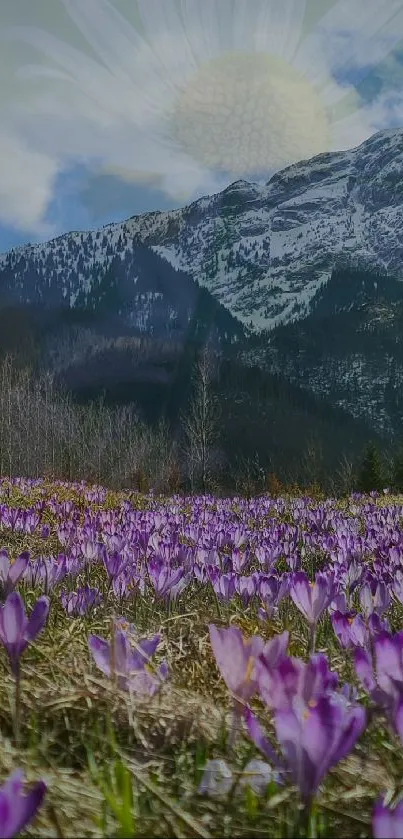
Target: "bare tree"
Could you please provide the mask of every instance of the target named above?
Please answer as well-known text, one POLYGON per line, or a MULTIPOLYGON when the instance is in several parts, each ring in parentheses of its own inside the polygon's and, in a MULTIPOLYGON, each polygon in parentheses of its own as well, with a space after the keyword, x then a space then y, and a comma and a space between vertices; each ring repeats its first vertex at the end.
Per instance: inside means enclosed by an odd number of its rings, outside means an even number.
POLYGON ((215 360, 210 348, 206 346, 202 352, 195 369, 193 379, 193 392, 187 412, 181 416, 184 439, 184 448, 188 466, 192 493, 199 482, 205 495, 211 476, 212 458, 212 447, 218 436, 218 427, 220 415, 218 403, 212 387, 215 372, 215 360))
POLYGON ((343 454, 340 459, 339 465, 336 471, 334 484, 336 491, 343 496, 348 495, 352 492, 354 486, 355 470, 353 461, 345 454, 343 454))

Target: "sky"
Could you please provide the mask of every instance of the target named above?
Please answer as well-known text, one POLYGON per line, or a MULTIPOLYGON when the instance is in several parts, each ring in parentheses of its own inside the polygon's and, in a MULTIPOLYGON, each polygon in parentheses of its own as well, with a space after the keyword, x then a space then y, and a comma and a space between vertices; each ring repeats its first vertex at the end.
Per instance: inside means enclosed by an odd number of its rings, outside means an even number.
POLYGON ((376 132, 388 128, 403 128, 403 0, 34 0, 0 0, 0 252, 25 243, 44 241, 66 231, 93 228, 146 211, 174 209, 220 190, 239 178, 265 183, 280 168, 319 153, 354 147, 376 132))

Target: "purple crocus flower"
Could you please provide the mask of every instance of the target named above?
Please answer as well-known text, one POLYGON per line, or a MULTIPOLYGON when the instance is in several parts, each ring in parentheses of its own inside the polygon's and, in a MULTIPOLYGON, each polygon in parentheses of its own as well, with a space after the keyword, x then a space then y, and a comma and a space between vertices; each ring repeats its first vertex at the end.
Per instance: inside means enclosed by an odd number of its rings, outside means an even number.
POLYGON ((209 627, 211 644, 219 670, 227 686, 237 700, 243 703, 248 702, 257 690, 256 671, 255 666, 257 658, 263 650, 265 641, 259 636, 253 636, 249 638, 244 638, 241 631, 235 627, 219 629, 212 623, 209 627))
POLYGON ((278 660, 274 667, 270 667, 267 659, 263 655, 259 656, 256 668, 259 691, 265 704, 271 709, 278 710, 292 706, 295 700, 302 702, 307 705, 336 688, 338 684, 338 675, 329 669, 326 656, 322 654, 315 654, 306 663, 299 659, 285 656, 278 660))
POLYGON ((394 809, 386 807, 384 799, 380 798, 374 807, 372 821, 372 830, 374 839, 403 839, 403 801, 399 802, 394 809))
POLYGON ((350 752, 366 726, 366 716, 365 709, 358 705, 350 705, 340 693, 321 697, 316 701, 312 700, 309 704, 280 709, 276 711, 274 720, 277 739, 281 746, 286 763, 293 781, 299 789, 304 802, 310 802, 329 770, 350 752))
POLYGON ((40 780, 26 795, 22 795, 22 789, 24 778, 22 770, 17 769, 7 780, 0 789, 0 835, 1 839, 12 839, 18 835, 32 820, 41 805, 47 789, 45 782, 40 780))
POLYGON ((3 548, 0 552, 0 585, 2 589, 2 594, 5 599, 12 590, 13 590, 26 571, 30 556, 28 551, 25 551, 19 555, 15 562, 11 564, 8 552, 3 548))
POLYGON ((347 649, 353 647, 368 647, 370 634, 364 620, 360 614, 355 614, 354 611, 344 614, 336 610, 332 615, 331 619, 334 631, 342 647, 347 649))
POLYGON ((333 579, 322 573, 317 573, 314 582, 310 582, 307 576, 304 572, 296 572, 293 577, 290 592, 291 597, 296 606, 302 613, 311 627, 316 625, 319 619, 333 599, 335 592, 333 579))
POLYGON ((213 569, 216 571, 216 575, 209 575, 216 595, 221 599, 227 602, 232 598, 235 592, 235 585, 236 575, 231 573, 229 574, 221 574, 217 569, 213 569))
POLYGON ((185 587, 188 581, 183 568, 172 569, 157 558, 149 560, 148 569, 149 577, 157 596, 171 600, 175 599, 178 595, 185 587))
POLYGON ((49 600, 47 596, 43 596, 38 599, 31 614, 29 620, 26 615, 24 602, 18 592, 12 592, 8 597, 4 605, 0 607, 0 640, 3 644, 8 654, 12 671, 15 677, 19 677, 19 662, 22 654, 30 642, 34 640, 44 627, 49 613, 49 600))
POLYGON ((380 617, 390 606, 391 598, 387 587, 385 583, 376 579, 371 579, 362 586, 360 593, 360 602, 362 610, 367 617, 373 613, 377 613, 380 617))
POLYGON ((77 616, 86 614, 89 610, 98 605, 102 600, 102 593, 96 588, 92 588, 87 585, 77 589, 77 592, 63 592, 61 595, 61 601, 64 608, 69 615, 77 616))
POLYGON ((155 675, 149 668, 147 663, 155 652, 160 641, 160 636, 156 635, 151 638, 139 640, 136 644, 136 648, 132 648, 128 636, 124 631, 115 629, 111 643, 96 635, 90 635, 88 641, 90 650, 98 667, 106 675, 110 677, 116 675, 119 688, 123 690, 152 696, 157 692, 162 681, 166 679, 168 673, 166 661, 162 664, 155 675))
POLYGON ((120 553, 117 551, 110 553, 108 553, 105 548, 102 552, 102 559, 109 578, 109 584, 111 584, 113 579, 115 579, 126 567, 128 563, 124 559, 120 553))
POLYGON ((384 631, 374 638, 374 652, 375 668, 370 653, 362 649, 356 649, 354 654, 355 668, 359 679, 373 700, 384 712, 389 722, 396 731, 403 742, 403 631, 393 635, 384 631))

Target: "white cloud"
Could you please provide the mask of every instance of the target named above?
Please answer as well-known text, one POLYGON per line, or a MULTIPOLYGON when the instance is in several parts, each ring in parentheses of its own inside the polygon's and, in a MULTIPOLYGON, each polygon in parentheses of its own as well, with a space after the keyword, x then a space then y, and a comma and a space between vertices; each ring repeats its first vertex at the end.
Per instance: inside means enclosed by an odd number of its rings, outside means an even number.
POLYGON ((370 137, 371 135, 388 127, 403 127, 403 92, 386 90, 366 106, 361 108, 344 120, 339 120, 336 128, 333 145, 333 150, 341 150, 351 148, 360 144, 370 137))
POLYGON ((52 197, 58 169, 57 162, 51 157, 32 150, 23 143, 19 137, 12 133, 8 133, 1 129, 0 134, 0 219, 6 224, 25 232, 34 232, 40 235, 51 235, 53 228, 49 225, 45 224, 43 220, 52 197))

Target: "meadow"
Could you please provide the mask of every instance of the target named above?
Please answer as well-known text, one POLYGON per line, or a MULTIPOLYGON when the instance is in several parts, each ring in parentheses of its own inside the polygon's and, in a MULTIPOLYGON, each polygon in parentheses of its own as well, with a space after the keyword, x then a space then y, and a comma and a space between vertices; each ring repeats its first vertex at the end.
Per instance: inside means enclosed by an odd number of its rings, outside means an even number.
POLYGON ((0 481, 0 804, 0 837, 19 835, 50 837, 337 837, 403 836, 403 805, 399 805, 403 776, 403 499, 384 492, 322 500, 305 497, 216 498, 145 495, 78 483, 16 478, 0 481))

